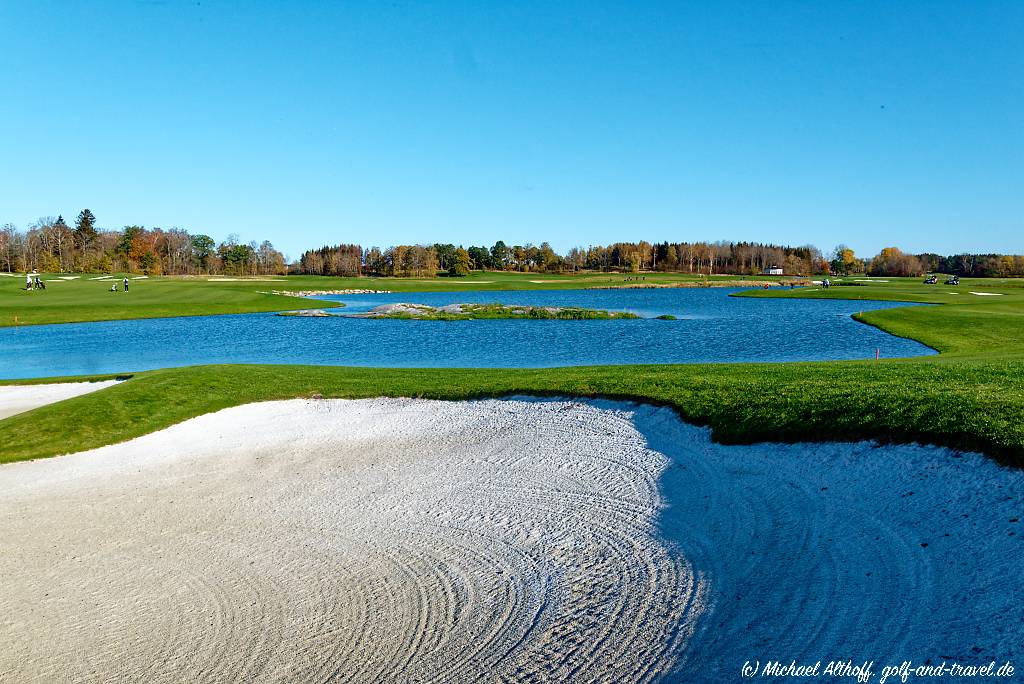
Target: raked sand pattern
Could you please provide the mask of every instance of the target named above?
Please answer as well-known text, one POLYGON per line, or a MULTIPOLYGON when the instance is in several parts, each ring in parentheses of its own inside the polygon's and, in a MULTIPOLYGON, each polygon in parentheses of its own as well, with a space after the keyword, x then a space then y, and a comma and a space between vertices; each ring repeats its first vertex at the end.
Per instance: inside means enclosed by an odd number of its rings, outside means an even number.
POLYGON ((570 403, 483 402, 462 404, 404 400, 270 402, 225 410, 131 442, 78 455, 0 467, 0 681, 133 680, 137 681, 649 681, 665 673, 679 656, 702 608, 704 586, 683 559, 657 538, 658 479, 668 459, 648 449, 626 414, 570 403))
MULTIPOLYGON (((1024 471, 1005 468, 981 455, 913 445, 879 446, 870 442, 732 445, 713 444, 706 431, 680 422, 670 410, 637 408, 633 423, 649 438, 648 447, 672 456, 661 483, 670 505, 662 516, 662 529, 709 584, 708 606, 673 682, 736 682, 744 662, 827 663, 831 660, 874 661, 874 683, 884 664, 954 662, 976 664, 1011 661, 1024 671, 1024 524, 1024 471)), ((793 677, 758 677, 758 681, 792 682, 793 677)))
POLYGON ((0 466, 0 681, 170 681, 535 682, 737 681, 744 661, 876 660, 876 668, 901 661, 1024 662, 1024 601, 1021 593, 1024 476, 976 455, 915 446, 875 447, 871 443, 721 446, 665 409, 606 402, 499 400, 463 403, 384 399, 363 401, 289 401, 232 408, 120 445, 74 456, 0 466))

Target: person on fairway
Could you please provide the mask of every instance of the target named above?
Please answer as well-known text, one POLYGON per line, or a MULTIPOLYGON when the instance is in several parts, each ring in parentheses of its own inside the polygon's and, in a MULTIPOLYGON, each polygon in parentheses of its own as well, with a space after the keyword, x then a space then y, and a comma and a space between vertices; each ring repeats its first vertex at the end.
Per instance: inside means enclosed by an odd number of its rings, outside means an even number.
POLYGON ((128 292, 129 286, 129 281, 126 275, 123 280, 123 284, 124 292, 128 292))
POLYGON ((25 289, 27 290, 31 290, 33 284, 31 276, 27 271, 26 273, 26 280, 25 289))

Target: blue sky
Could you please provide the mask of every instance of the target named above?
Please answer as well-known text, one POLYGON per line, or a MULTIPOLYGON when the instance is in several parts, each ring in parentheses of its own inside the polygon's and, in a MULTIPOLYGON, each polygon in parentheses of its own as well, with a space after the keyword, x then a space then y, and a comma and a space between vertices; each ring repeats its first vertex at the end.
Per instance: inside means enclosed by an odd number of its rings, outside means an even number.
POLYGON ((909 251, 1024 251, 1024 2, 667 2, 625 3, 370 2, 57 2, 9 0, 0 4, 0 220, 23 227, 43 214, 71 217, 87 205, 109 229, 132 223, 270 240, 292 257, 321 243, 357 242, 367 246, 440 241, 470 244, 549 242, 557 249, 616 240, 755 240, 831 247, 843 241, 866 255, 893 244, 909 251))

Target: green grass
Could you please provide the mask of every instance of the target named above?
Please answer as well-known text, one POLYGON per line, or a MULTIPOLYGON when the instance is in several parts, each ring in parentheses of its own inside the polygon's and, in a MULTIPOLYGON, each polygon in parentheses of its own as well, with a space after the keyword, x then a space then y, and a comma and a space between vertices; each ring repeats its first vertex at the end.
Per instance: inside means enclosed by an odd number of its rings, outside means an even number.
POLYGON ((538 369, 377 369, 300 366, 205 366, 145 372, 109 389, 40 408, 0 421, 0 461, 12 461, 67 453, 133 438, 205 413, 250 402, 314 396, 353 398, 388 396, 460 399, 522 394, 628 398, 673 406, 684 419, 711 427, 717 440, 732 443, 766 440, 795 441, 811 439, 917 441, 983 451, 1009 464, 1024 465, 1024 393, 1021 389, 1024 361, 949 363, 912 362, 856 362, 777 364, 726 364, 538 369))
MULTIPOLYGON (((572 289, 645 285, 703 285, 710 279, 686 274, 647 274, 640 276, 608 274, 554 275, 495 272, 476 272, 464 278, 344 278, 309 276, 270 276, 253 279, 226 280, 216 277, 156 277, 130 281, 129 293, 120 292, 110 292, 111 281, 90 280, 94 275, 80 275, 73 280, 61 280, 61 275, 45 274, 46 291, 24 291, 24 277, 0 276, 0 327, 8 326, 146 318, 280 311, 310 308, 310 301, 292 297, 269 294, 273 291, 293 291, 361 289, 401 292, 435 291, 572 289)), ((709 282, 724 283, 737 280, 732 276, 712 276, 709 282)), ((318 308, 332 307, 332 302, 316 302, 318 308)), ((779 279, 766 276, 758 280, 774 281, 779 279)))
MULTIPOLYGON (((272 289, 282 289, 290 283, 256 282, 210 282, 205 278, 153 278, 131 281, 128 294, 122 291, 109 292, 111 281, 94 281, 83 276, 75 280, 59 281, 54 277, 47 277, 47 289, 43 291, 24 291, 22 281, 6 277, 0 278, 0 326, 24 325, 201 315, 264 312, 308 308, 310 301, 294 297, 264 294, 272 289)), ((318 306, 331 307, 331 302, 321 302, 318 306)))
POLYGON ((771 364, 721 364, 523 369, 376 369, 300 366, 207 366, 142 372, 115 387, 41 408, 0 421, 0 462, 56 455, 130 439, 207 412, 254 401, 313 396, 352 398, 390 396, 460 399, 521 394, 627 398, 672 406, 685 420, 710 426, 716 439, 727 442, 876 439, 882 441, 914 441, 982 451, 1008 464, 1024 467, 1024 289, 1020 281, 966 281, 958 288, 924 285, 912 279, 819 290, 750 290, 742 296, 849 298, 933 303, 941 305, 865 311, 856 318, 893 333, 917 339, 941 351, 940 356, 876 361, 771 364), (993 292, 996 296, 973 296, 970 292, 993 292))

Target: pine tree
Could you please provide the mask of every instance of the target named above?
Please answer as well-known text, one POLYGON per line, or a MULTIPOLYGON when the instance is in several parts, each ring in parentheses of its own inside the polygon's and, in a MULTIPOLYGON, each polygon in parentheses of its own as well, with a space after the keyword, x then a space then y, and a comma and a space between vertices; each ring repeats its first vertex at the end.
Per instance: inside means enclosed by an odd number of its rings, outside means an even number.
POLYGON ((74 230, 76 243, 80 249, 84 249, 95 239, 97 232, 95 225, 95 215, 87 208, 81 211, 77 217, 74 230))

